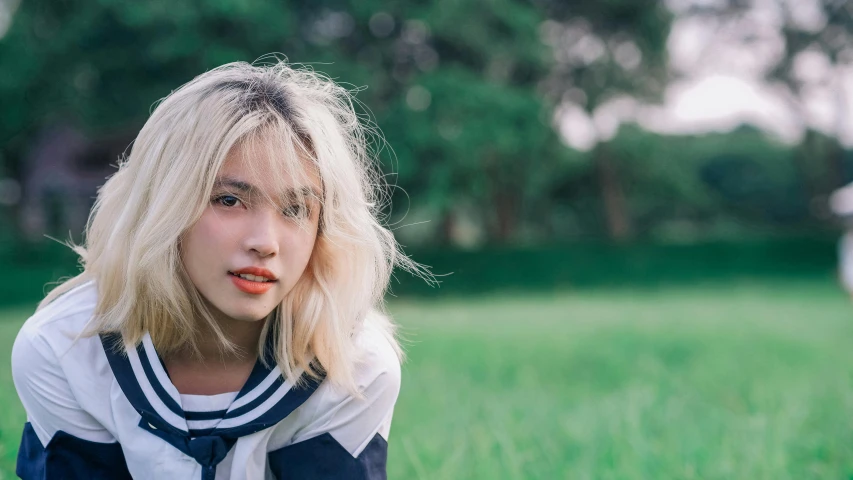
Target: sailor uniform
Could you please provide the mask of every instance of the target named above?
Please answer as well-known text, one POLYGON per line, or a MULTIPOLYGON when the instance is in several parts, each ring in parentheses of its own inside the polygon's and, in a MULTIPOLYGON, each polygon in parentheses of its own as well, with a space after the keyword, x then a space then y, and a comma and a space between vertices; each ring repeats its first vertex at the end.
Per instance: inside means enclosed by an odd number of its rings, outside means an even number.
POLYGON ((386 443, 400 383, 400 365, 393 348, 382 332, 366 325, 355 339, 363 357, 357 366, 356 381, 363 398, 357 398, 323 381, 307 381, 295 387, 285 380, 273 361, 270 369, 258 361, 241 391, 209 396, 180 394, 172 383, 148 335, 126 354, 117 352, 118 335, 79 336, 94 313, 97 291, 91 282, 61 296, 29 319, 18 334, 12 353, 13 379, 28 416, 18 456, 17 474, 24 479, 185 479, 220 480, 348 478, 353 479, 385 479, 386 443))

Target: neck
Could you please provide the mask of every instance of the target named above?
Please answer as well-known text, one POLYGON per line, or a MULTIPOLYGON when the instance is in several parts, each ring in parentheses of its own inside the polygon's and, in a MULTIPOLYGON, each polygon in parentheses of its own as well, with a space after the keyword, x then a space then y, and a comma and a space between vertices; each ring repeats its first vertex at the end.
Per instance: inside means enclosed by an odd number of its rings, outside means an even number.
POLYGON ((213 362, 227 365, 231 364, 254 363, 258 355, 258 345, 262 331, 267 320, 249 321, 235 320, 219 312, 212 311, 213 317, 220 330, 229 341, 237 347, 235 352, 227 352, 222 350, 218 338, 211 327, 202 321, 201 331, 197 343, 198 355, 194 355, 188 350, 186 354, 198 358, 203 362, 213 362))
POLYGON ((214 314, 214 319, 225 337, 237 347, 235 352, 227 353, 223 351, 213 330, 204 322, 197 342, 198 352, 186 349, 164 359, 165 365, 174 386, 181 394, 202 395, 213 395, 241 390, 254 367, 258 353, 258 342, 266 320, 252 321, 241 321, 214 314))

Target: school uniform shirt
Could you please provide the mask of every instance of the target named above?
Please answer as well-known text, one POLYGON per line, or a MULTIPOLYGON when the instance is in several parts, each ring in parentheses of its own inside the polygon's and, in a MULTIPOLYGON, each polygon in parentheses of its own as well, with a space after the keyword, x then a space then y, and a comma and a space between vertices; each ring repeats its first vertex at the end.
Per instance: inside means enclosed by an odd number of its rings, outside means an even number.
POLYGON ((115 351, 116 335, 78 337, 92 317, 97 297, 96 286, 91 282, 66 293, 28 319, 17 336, 12 353, 13 381, 27 413, 17 464, 17 474, 24 479, 191 479, 214 480, 290 479, 384 479, 388 434, 400 383, 400 363, 385 335, 367 325, 357 336, 357 345, 364 353, 355 378, 364 398, 357 398, 320 380, 298 388, 283 379, 278 367, 268 368, 258 361, 241 391, 209 396, 180 394, 172 384, 148 334, 137 348, 129 348, 126 355, 115 351))

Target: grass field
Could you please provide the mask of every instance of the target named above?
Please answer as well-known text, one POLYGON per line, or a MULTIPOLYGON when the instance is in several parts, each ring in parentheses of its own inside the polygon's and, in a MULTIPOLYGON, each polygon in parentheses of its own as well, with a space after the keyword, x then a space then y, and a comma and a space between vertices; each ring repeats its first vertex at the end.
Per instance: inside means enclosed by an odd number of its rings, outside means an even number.
MULTIPOLYGON (((450 300, 393 301, 390 306, 408 340, 402 390, 389 443, 389 479, 853 479, 853 305, 827 282, 780 282, 770 285, 736 284, 643 291, 598 291, 559 294, 511 295, 450 300)), ((0 309, 0 478, 13 478, 15 454, 24 417, 13 388, 8 367, 9 352, 16 331, 30 309, 0 309)))

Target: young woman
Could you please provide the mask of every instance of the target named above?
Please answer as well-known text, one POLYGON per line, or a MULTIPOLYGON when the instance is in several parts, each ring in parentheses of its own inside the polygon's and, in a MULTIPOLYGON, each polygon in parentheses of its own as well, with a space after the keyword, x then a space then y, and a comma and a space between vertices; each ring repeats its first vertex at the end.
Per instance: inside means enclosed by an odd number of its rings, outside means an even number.
POLYGON ((400 352, 391 322, 380 312, 384 293, 394 266, 422 273, 420 267, 401 254, 393 236, 378 220, 383 197, 367 143, 372 127, 362 124, 345 89, 313 72, 284 65, 229 64, 199 76, 161 101, 138 135, 131 152, 100 191, 88 225, 85 246, 78 248, 84 272, 53 290, 21 329, 14 345, 12 363, 15 384, 27 414, 16 472, 24 479, 246 479, 385 478, 386 441, 400 384, 400 352))

